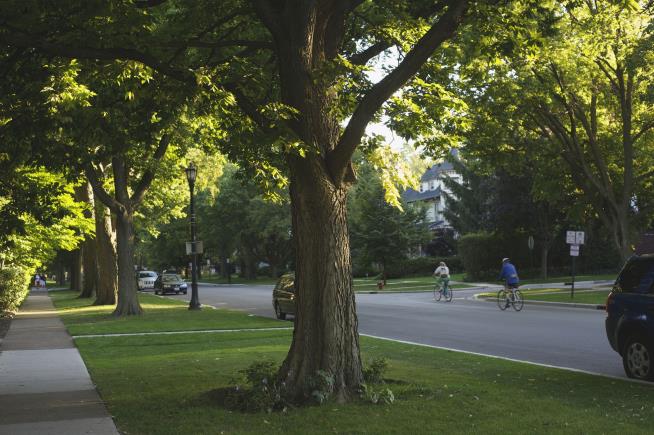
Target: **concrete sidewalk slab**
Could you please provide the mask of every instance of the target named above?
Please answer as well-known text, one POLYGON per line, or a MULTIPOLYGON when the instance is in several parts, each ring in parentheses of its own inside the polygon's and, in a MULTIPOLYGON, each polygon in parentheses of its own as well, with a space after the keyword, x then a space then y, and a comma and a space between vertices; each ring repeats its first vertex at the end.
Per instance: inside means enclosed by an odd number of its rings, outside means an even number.
POLYGON ((114 423, 92 382, 83 360, 55 310, 46 291, 33 289, 17 315, 12 321, 9 330, 0 345, 0 434, 51 434, 55 435, 96 434, 119 434, 114 423))

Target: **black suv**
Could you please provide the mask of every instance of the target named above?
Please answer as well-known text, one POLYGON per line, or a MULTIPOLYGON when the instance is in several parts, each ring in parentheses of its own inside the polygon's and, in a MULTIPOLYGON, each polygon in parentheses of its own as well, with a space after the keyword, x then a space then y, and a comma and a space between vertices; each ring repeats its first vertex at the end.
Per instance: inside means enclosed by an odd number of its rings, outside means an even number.
POLYGON ((654 381, 654 253, 644 255, 635 255, 628 260, 621 271, 608 297, 606 306, 607 316, 605 324, 608 339, 613 349, 622 356, 624 369, 628 377, 643 380, 654 381))
POLYGON ((294 284, 295 278, 293 273, 287 273, 280 278, 273 290, 273 305, 277 319, 285 320, 287 314, 291 314, 295 315, 296 310, 295 295, 295 288, 294 284))

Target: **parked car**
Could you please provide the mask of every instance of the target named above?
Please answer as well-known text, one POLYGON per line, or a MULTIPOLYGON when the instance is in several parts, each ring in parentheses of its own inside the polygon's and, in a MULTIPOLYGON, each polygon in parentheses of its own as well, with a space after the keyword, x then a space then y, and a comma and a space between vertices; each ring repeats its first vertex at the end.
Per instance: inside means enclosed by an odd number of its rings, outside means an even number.
POLYGON ((272 300, 275 313, 277 318, 282 320, 286 319, 286 315, 289 314, 295 315, 296 310, 295 291, 294 281, 295 277, 293 273, 286 273, 278 281, 273 290, 272 300))
POLYGON ((139 290, 149 289, 150 288, 154 288, 154 284, 158 276, 157 272, 151 271, 138 271, 137 274, 137 285, 139 290))
POLYGON ((611 347, 622 356, 624 369, 628 377, 643 380, 654 381, 654 254, 634 255, 626 263, 620 273, 608 297, 606 305, 607 318, 605 323, 607 336, 611 347))
POLYGON ((155 294, 164 294, 173 292, 177 294, 182 293, 187 295, 188 288, 187 284, 180 275, 171 273, 164 273, 156 279, 154 286, 154 290, 155 294))

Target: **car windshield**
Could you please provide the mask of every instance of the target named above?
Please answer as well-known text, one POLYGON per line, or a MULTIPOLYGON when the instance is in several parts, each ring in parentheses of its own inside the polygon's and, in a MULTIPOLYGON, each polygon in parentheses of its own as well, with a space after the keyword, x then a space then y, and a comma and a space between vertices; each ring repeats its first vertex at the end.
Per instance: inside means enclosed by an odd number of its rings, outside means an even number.
POLYGON ((182 282, 183 281, 179 275, 173 274, 164 274, 162 278, 163 282, 170 283, 182 282))
POLYGON ((294 283, 294 276, 292 275, 286 275, 281 277, 277 285, 277 289, 283 291, 294 293, 295 292, 294 283))
POLYGON ((139 274, 139 278, 154 278, 156 277, 156 273, 152 272, 140 272, 139 274))

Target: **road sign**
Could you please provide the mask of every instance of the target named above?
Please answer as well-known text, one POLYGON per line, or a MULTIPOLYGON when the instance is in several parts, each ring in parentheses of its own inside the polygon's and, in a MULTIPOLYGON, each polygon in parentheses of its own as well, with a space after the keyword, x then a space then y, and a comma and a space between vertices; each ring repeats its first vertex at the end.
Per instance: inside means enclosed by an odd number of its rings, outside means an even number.
POLYGON ((534 237, 530 235, 528 239, 528 248, 531 250, 533 250, 534 246, 534 237))
POLYGON ((187 255, 198 254, 202 254, 203 252, 203 242, 201 241, 197 241, 195 242, 186 242, 186 251, 187 255), (195 245, 195 249, 193 249, 193 245, 195 245))
POLYGON ((571 246, 570 244, 570 255, 575 257, 579 256, 580 249, 580 245, 576 244, 572 244, 571 246))
POLYGON ((581 231, 567 231, 566 234, 566 242, 567 244, 576 245, 580 245, 584 244, 585 240, 585 232, 581 231))

